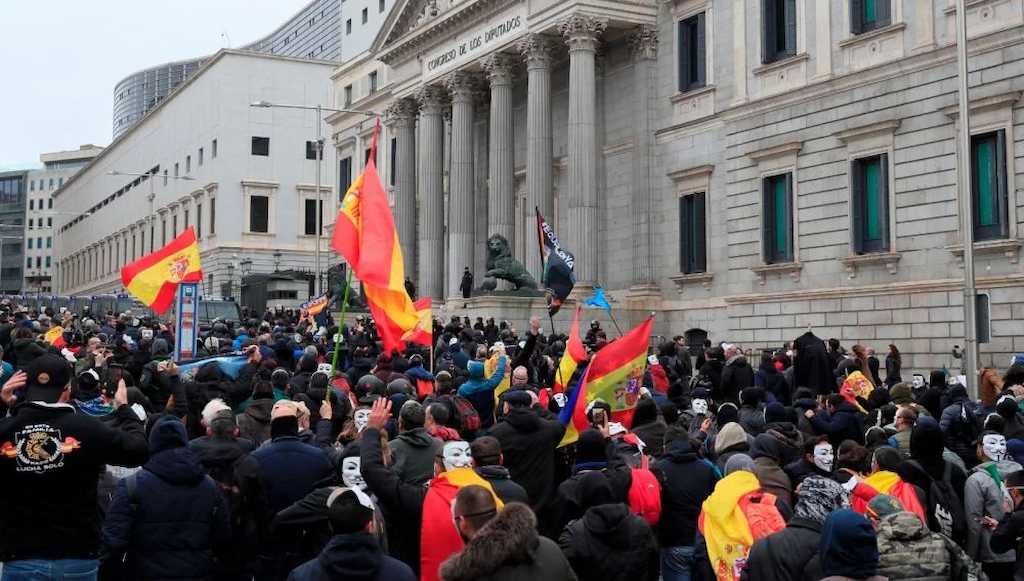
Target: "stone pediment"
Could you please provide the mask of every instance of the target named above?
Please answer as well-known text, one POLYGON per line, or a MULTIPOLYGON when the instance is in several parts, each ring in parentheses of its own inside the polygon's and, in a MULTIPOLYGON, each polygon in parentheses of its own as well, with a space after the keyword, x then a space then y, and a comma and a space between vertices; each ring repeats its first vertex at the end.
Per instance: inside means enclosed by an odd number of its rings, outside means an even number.
POLYGON ((503 7, 519 3, 522 0, 400 0, 390 13, 384 23, 370 50, 377 55, 378 59, 389 64, 431 42, 435 38, 452 34, 454 30, 470 22, 476 21, 503 7))

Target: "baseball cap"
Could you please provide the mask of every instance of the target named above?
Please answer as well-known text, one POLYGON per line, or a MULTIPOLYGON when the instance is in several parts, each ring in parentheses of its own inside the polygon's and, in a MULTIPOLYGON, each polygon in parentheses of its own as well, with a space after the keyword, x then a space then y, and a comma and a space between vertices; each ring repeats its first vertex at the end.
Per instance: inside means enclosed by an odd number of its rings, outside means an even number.
POLYGON ((62 391, 70 382, 72 375, 72 369, 68 362, 62 357, 55 354, 47 353, 34 359, 25 369, 27 376, 26 389, 47 389, 62 391))
POLYGON ((879 494, 872 499, 868 504, 866 512, 870 515, 880 519, 892 514, 904 511, 902 503, 896 498, 892 496, 884 494, 879 494))

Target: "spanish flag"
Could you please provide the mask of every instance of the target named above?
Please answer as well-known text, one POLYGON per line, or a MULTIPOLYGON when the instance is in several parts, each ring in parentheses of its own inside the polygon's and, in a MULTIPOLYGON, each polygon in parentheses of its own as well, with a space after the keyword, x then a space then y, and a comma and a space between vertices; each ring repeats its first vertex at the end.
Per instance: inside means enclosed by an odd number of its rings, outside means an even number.
POLYGON ((64 332, 64 328, 60 326, 53 327, 44 334, 44 340, 56 348, 61 349, 67 345, 63 336, 64 332))
POLYGON ((566 425, 566 432, 558 447, 571 444, 577 441, 579 434, 589 426, 586 411, 587 405, 594 400, 600 399, 609 404, 612 411, 611 420, 630 428, 634 410, 640 395, 653 320, 650 316, 645 322, 613 341, 593 355, 592 359, 576 389, 572 392, 560 418, 566 425))
POLYGON ((178 284, 184 282, 201 282, 203 277, 198 246, 194 229, 190 226, 184 232, 162 248, 123 267, 121 271, 122 284, 128 292, 159 314, 165 313, 173 301, 178 284))
MULTIPOLYGON (((374 132, 369 159, 363 173, 354 182, 344 196, 332 239, 332 247, 343 256, 357 278, 361 281, 366 299, 386 351, 400 351, 404 348, 403 341, 422 339, 415 331, 423 328, 424 309, 417 309, 404 287, 405 276, 403 259, 397 232, 385 192, 374 162, 379 124, 374 132)), ((430 318, 428 305, 426 318, 430 318)))
POLYGON ((555 374, 554 393, 564 393, 579 364, 588 357, 579 335, 579 322, 581 307, 577 306, 565 350, 555 374))

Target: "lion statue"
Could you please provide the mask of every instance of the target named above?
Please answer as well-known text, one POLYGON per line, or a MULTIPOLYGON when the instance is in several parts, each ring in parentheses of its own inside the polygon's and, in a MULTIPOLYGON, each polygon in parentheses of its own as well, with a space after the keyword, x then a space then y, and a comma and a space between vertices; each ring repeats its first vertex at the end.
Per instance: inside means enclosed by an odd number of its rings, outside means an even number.
POLYGON ((492 291, 496 289, 498 279, 506 280, 512 283, 516 290, 525 289, 537 290, 536 282, 519 261, 515 260, 511 255, 511 251, 507 239, 499 234, 493 234, 487 241, 487 251, 486 271, 480 289, 486 291, 492 291))

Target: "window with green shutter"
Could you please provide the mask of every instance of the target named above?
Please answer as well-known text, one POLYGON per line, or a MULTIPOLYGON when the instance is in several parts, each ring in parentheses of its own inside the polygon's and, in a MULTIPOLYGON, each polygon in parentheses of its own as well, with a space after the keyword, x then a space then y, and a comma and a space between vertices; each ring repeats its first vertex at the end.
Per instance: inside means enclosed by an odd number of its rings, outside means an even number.
POLYGON ((786 173, 764 178, 762 196, 762 214, 763 221, 762 234, 763 256, 765 264, 770 264, 790 262, 794 261, 793 244, 792 181, 792 173, 786 173))
POLYGON ((853 244, 855 254, 861 254, 875 252, 886 252, 890 250, 889 238, 890 228, 889 222, 888 185, 888 158, 887 153, 854 160, 852 167, 852 197, 851 204, 853 223, 853 244))
POLYGON ((766 64, 778 61, 796 54, 796 0, 762 0, 762 62, 766 64))
POLYGON ((850 0, 850 11, 851 33, 860 34, 891 25, 891 4, 893 0, 850 0))
POLYGON ((976 241, 1000 239, 1008 237, 1008 213, 1006 159, 1006 140, 1005 129, 993 132, 972 136, 971 143, 972 202, 973 210, 973 234, 976 241))
POLYGON ((680 225, 680 271, 686 274, 706 272, 706 225, 705 192, 701 192, 687 195, 679 199, 680 225))

